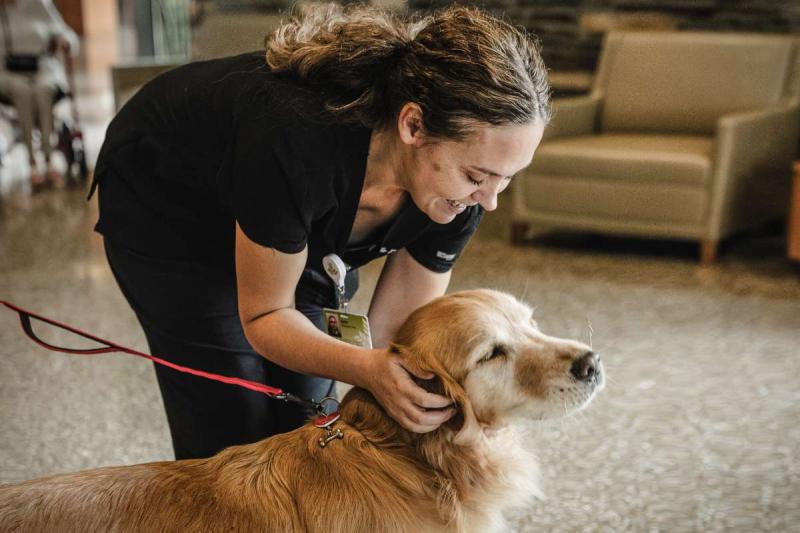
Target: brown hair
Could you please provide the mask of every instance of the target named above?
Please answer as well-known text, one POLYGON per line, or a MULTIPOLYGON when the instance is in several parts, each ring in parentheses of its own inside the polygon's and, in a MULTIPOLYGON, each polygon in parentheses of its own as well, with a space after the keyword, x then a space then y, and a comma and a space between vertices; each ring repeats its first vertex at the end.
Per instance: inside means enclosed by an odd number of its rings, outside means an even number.
POLYGON ((273 72, 281 73, 320 93, 326 112, 340 123, 359 123, 372 129, 390 124, 406 102, 416 103, 423 110, 423 128, 431 136, 458 139, 465 138, 470 126, 477 124, 503 125, 528 123, 536 119, 548 122, 550 118, 550 91, 546 68, 540 56, 538 42, 524 30, 472 7, 448 7, 423 17, 398 15, 367 6, 344 7, 333 4, 311 4, 266 38, 266 60, 273 72))

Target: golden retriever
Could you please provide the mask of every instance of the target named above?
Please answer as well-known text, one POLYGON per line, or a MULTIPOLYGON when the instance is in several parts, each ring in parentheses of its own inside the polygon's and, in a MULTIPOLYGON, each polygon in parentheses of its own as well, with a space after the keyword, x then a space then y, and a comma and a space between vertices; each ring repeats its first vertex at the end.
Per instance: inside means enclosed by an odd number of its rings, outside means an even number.
POLYGON ((507 294, 488 290, 473 290, 441 297, 413 312, 398 333, 392 347, 409 365, 437 375, 424 383, 429 390, 449 395, 459 407, 458 414, 437 430, 426 434, 409 433, 388 416, 368 391, 356 388, 348 392, 340 406, 341 419, 330 428, 343 434, 320 446, 320 438, 332 434, 310 423, 294 431, 251 444, 227 448, 212 458, 104 468, 0 486, 0 530, 28 532, 143 532, 176 531, 356 532, 503 531, 503 510, 527 504, 539 493, 537 462, 515 428, 522 421, 564 416, 585 406, 605 383, 600 358, 582 343, 541 334, 529 307, 507 294))

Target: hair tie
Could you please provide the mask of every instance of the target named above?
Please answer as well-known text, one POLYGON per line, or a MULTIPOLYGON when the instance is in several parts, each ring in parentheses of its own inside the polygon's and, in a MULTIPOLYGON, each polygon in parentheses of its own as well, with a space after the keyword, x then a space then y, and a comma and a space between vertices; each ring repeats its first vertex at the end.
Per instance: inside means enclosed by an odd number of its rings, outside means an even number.
POLYGON ((412 39, 405 42, 403 46, 405 50, 406 54, 417 54, 417 49, 421 46, 416 40, 412 39))
POLYGON ((408 54, 413 53, 413 45, 411 41, 397 41, 395 44, 390 54, 386 57, 387 65, 393 67, 401 62, 408 54))

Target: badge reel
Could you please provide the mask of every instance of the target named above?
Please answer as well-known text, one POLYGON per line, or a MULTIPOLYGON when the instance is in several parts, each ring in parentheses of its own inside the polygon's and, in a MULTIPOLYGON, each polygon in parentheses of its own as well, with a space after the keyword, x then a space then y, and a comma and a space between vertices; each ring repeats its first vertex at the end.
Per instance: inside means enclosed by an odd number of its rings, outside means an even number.
POLYGON ((365 348, 372 348, 371 335, 367 316, 348 312, 348 301, 345 289, 345 280, 347 272, 347 266, 337 254, 329 254, 323 258, 323 266, 326 273, 332 280, 336 286, 339 309, 322 308, 325 327, 328 335, 348 343, 365 348))

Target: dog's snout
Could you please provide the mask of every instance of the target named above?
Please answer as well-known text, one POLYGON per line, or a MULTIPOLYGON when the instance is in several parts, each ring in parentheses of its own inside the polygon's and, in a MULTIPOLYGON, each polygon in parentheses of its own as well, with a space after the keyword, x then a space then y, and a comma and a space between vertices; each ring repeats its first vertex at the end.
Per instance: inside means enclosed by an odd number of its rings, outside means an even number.
POLYGON ((581 381, 588 381, 594 378, 596 374, 599 361, 599 355, 592 351, 588 351, 573 362, 570 371, 574 377, 581 381))

